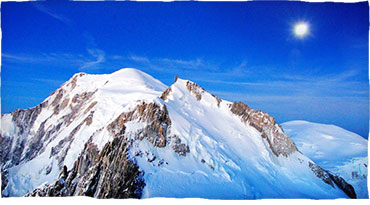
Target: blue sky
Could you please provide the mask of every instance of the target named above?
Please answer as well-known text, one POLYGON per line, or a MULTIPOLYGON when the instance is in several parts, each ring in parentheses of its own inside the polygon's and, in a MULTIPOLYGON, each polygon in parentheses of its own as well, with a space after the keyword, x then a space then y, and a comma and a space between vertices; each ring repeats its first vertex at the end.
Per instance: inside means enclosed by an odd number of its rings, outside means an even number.
POLYGON ((2 100, 1 105, 2 113, 10 112, 18 108, 28 108, 38 104, 76 72, 97 73, 110 73, 124 67, 134 67, 146 72, 166 84, 171 85, 175 75, 198 83, 208 91, 224 99, 244 102, 254 109, 260 109, 271 114, 280 123, 290 120, 305 120, 322 123, 334 124, 355 132, 367 138, 369 125, 368 48, 368 3, 314 3, 292 2, 181 2, 163 3, 111 2, 60 2, 2 2, 1 9, 2 42, 1 93, 2 100), (303 20, 309 24, 309 34, 302 39, 296 37, 293 33, 294 24, 303 20))

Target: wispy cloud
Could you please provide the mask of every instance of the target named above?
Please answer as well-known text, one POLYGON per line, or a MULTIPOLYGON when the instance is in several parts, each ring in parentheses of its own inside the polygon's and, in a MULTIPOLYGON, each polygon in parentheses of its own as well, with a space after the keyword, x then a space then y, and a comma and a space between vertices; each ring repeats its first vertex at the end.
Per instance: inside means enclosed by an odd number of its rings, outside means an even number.
POLYGON ((30 80, 37 82, 39 82, 54 86, 56 87, 61 85, 65 82, 61 80, 49 79, 37 78, 33 78, 30 80))
MULTIPOLYGON (((128 58, 128 59, 133 61, 136 62, 150 64, 150 60, 148 58, 140 56, 132 55, 131 54, 128 58)), ((118 59, 122 59, 121 55, 120 57, 119 55, 118 59)))
POLYGON ((354 77, 360 74, 360 73, 359 69, 349 69, 340 73, 336 73, 323 75, 308 75, 310 74, 302 75, 295 75, 289 74, 291 75, 286 74, 282 75, 278 75, 277 77, 284 80, 301 81, 317 82, 324 81, 328 82, 328 81, 332 82, 336 82, 346 80, 352 77, 354 77))
POLYGON ((20 64, 28 64, 51 65, 56 65, 56 66, 60 65, 67 66, 67 65, 71 66, 76 67, 81 71, 85 71, 98 69, 101 63, 105 62, 105 52, 99 49, 91 48, 92 49, 87 49, 87 53, 83 54, 78 54, 56 53, 45 53, 28 55, 26 54, 19 54, 15 55, 15 54, 2 53, 3 63, 10 62, 20 64))
POLYGON ((187 60, 175 59, 163 58, 159 58, 154 60, 158 62, 170 67, 177 67, 189 69, 198 70, 206 66, 207 66, 203 60, 198 58, 193 60, 187 60))
POLYGON ((31 62, 35 60, 35 59, 31 57, 15 55, 4 53, 2 53, 1 56, 3 58, 6 60, 10 60, 10 61, 14 60, 15 61, 20 61, 31 62))
MULTIPOLYGON (((183 70, 185 69, 194 70, 207 69, 211 69, 211 65, 200 58, 186 60, 184 59, 179 59, 165 58, 167 57, 161 58, 150 58, 143 56, 133 55, 129 55, 131 56, 125 57, 120 56, 120 59, 126 59, 137 63, 141 63, 155 68, 162 67, 170 69, 179 69, 183 70)), ((117 58, 117 56, 114 57, 117 58)))
POLYGON ((43 64, 47 65, 56 64, 62 64, 77 65, 81 64, 84 60, 85 57, 83 55, 79 55, 64 53, 50 53, 28 54, 23 54, 25 53, 16 54, 2 53, 1 56, 5 63, 8 62, 16 63, 37 64, 43 64))
POLYGON ((100 68, 100 65, 106 61, 106 56, 105 51, 98 48, 93 37, 90 35, 85 33, 84 37, 86 41, 86 53, 60 53, 56 52, 46 53, 34 53, 30 54, 18 53, 19 54, 3 53, 1 55, 4 63, 10 62, 20 64, 32 64, 66 66, 72 66, 77 68, 81 71, 95 70, 100 68))
POLYGON ((200 83, 203 82, 210 83, 218 87, 223 87, 227 89, 233 88, 238 90, 238 94, 234 91, 230 91, 227 95, 236 97, 237 95, 247 96, 253 95, 257 93, 261 94, 260 98, 270 98, 270 96, 278 96, 283 99, 286 96, 295 96, 326 97, 342 97, 355 96, 368 98, 369 87, 367 82, 360 81, 351 79, 360 74, 359 71, 350 69, 340 73, 313 77, 315 76, 297 76, 291 75, 277 79, 268 77, 266 78, 248 79, 248 81, 234 81, 219 79, 198 79, 200 83))
POLYGON ((105 61, 105 52, 103 50, 97 49, 87 49, 88 53, 95 59, 88 61, 87 61, 82 64, 79 69, 82 71, 84 71, 92 69, 97 68, 97 66, 105 61))
POLYGON ((70 25, 72 24, 72 20, 69 18, 59 13, 58 13, 52 8, 47 7, 42 4, 42 2, 35 2, 31 4, 40 11, 52 17, 53 18, 58 20, 65 24, 70 25))
POLYGON ((200 57, 196 58, 181 59, 177 58, 162 57, 158 57, 150 58, 145 56, 135 55, 121 56, 123 55, 114 55, 108 58, 115 60, 120 60, 124 63, 133 64, 141 68, 179 75, 180 74, 187 74, 187 76, 195 77, 199 77, 199 75, 212 76, 217 76, 232 77, 236 75, 239 76, 243 76, 249 74, 249 70, 247 68, 247 64, 245 60, 238 63, 239 64, 228 66, 222 66, 222 62, 216 62, 204 59, 200 57))

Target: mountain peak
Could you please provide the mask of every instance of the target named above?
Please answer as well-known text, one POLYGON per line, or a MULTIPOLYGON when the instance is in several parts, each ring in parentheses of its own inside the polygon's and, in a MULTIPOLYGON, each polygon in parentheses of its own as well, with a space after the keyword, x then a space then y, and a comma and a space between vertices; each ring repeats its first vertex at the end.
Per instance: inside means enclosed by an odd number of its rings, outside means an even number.
POLYGON ((116 81, 127 85, 129 84, 133 87, 146 87, 153 90, 162 92, 168 87, 158 80, 154 78, 148 74, 138 69, 132 68, 124 68, 119 70, 118 70, 109 75, 109 80, 116 81))
POLYGON ((177 77, 177 75, 176 74, 174 83, 163 92, 161 97, 164 101, 165 100, 167 99, 169 95, 175 95, 170 98, 173 98, 174 96, 178 96, 176 98, 189 95, 190 93, 190 96, 194 96, 197 101, 201 101, 203 98, 203 103, 209 104, 212 105, 216 105, 217 103, 217 107, 219 107, 222 100, 216 96, 206 91, 206 90, 196 83, 189 80, 182 79, 177 77))
POLYGON ((126 76, 130 75, 132 76, 139 75, 139 76, 144 74, 144 75, 146 74, 147 76, 147 74, 138 69, 134 68, 122 68, 118 70, 117 70, 110 75, 121 75, 126 76))
MULTIPOLYGON (((3 116, 0 140, 3 146, 1 165, 5 164, 6 173, 3 194, 7 196, 21 196, 46 183, 52 183, 32 193, 40 196, 54 194, 60 196, 82 195, 100 197, 172 197, 243 198, 313 197, 317 198, 346 197, 345 193, 334 186, 339 180, 331 179, 326 171, 317 166, 308 158, 298 152, 294 144, 272 117, 265 113, 251 109, 243 103, 223 101, 194 82, 178 78, 169 88, 148 74, 133 68, 124 68, 110 74, 96 75, 81 73, 75 75, 36 108, 14 112, 3 116), (131 190, 118 195, 111 190, 131 190), (59 175, 65 167, 69 168, 68 174, 59 175), (296 179, 310 183, 297 183, 296 179), (162 92, 162 101, 158 99, 162 92), (302 190, 299 194, 294 190, 302 190), (223 193, 219 197, 215 193, 223 193)), ((344 182, 344 190, 349 190, 344 182)))

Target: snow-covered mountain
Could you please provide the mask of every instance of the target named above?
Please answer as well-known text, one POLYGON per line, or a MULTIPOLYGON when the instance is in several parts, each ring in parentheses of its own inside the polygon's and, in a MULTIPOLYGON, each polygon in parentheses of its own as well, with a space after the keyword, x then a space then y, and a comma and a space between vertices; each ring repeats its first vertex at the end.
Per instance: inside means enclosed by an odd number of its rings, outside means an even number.
POLYGON ((367 178, 368 168, 368 141, 360 136, 354 133, 337 126, 315 123, 304 121, 290 121, 282 124, 284 130, 293 140, 296 144, 299 150, 323 168, 333 173, 341 176, 354 187, 358 198, 368 198, 367 178))
POLYGON ((36 107, 2 115, 2 125, 0 141, 1 147, 2 196, 60 196, 83 195, 101 198, 116 198, 183 197, 197 197, 219 199, 291 198, 339 198, 356 197, 353 187, 340 177, 332 174, 321 168, 298 150, 295 144, 269 114, 250 108, 242 102, 229 102, 212 95, 193 82, 176 78, 174 84, 168 87, 152 77, 136 69, 126 68, 108 75, 94 75, 79 73, 75 75, 36 107))

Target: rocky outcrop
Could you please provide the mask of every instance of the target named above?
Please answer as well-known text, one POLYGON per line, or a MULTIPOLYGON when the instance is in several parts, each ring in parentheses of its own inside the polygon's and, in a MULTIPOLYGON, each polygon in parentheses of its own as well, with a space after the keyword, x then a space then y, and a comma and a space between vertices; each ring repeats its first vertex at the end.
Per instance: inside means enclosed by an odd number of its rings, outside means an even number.
POLYGON ((74 164, 73 168, 67 172, 65 167, 57 181, 53 184, 47 184, 34 190, 25 196, 87 196, 99 198, 140 198, 145 184, 143 177, 144 173, 140 171, 138 166, 128 158, 128 150, 131 145, 124 136, 124 130, 111 142, 108 142, 99 153, 97 147, 89 141, 85 145, 84 149, 74 164))
POLYGON ((48 101, 44 101, 44 102, 35 107, 28 109, 18 109, 11 113, 12 120, 17 128, 17 132, 12 136, 0 136, 1 143, 2 147, 1 156, 1 164, 5 164, 8 160, 9 162, 7 166, 12 166, 17 165, 23 160, 29 160, 34 157, 34 153, 29 153, 26 149, 30 150, 30 147, 25 146, 29 143, 31 147, 35 148, 35 152, 39 151, 40 146, 37 143, 41 134, 43 128, 40 126, 39 130, 36 134, 38 138, 31 141, 32 142, 28 142, 27 138, 21 136, 29 136, 30 130, 33 126, 37 118, 43 109, 48 106, 48 101), (27 152, 25 155, 22 153, 27 152))
POLYGON ((242 102, 234 102, 230 107, 231 112, 240 117, 241 121, 248 124, 253 127, 261 133, 261 135, 268 143, 272 152, 277 156, 282 155, 286 157, 291 153, 298 150, 294 142, 285 134, 280 126, 276 124, 275 119, 268 114, 258 110, 254 110, 250 108, 242 102))
POLYGON ((88 113, 97 103, 97 101, 93 101, 95 102, 92 102, 89 106, 84 112, 84 114, 88 113))
POLYGON ((62 110, 66 108, 67 107, 70 100, 69 98, 65 98, 62 102, 61 104, 61 108, 62 110))
POLYGON ((197 84, 189 81, 187 81, 186 86, 189 92, 190 92, 195 95, 196 99, 199 101, 201 100, 202 96, 202 95, 205 91, 204 89, 197 84))
MULTIPOLYGON (((26 196, 87 196, 99 198, 140 198, 145 184, 144 177, 145 173, 141 170, 135 160, 151 167, 172 168, 174 161, 168 159, 168 151, 177 153, 176 159, 189 158, 190 152, 204 153, 197 147, 190 149, 187 143, 195 138, 171 133, 171 121, 166 105, 166 101, 175 88, 179 88, 182 94, 189 95, 191 103, 197 103, 195 99, 206 105, 211 98, 211 108, 227 105, 220 98, 208 93, 197 84, 175 78, 176 85, 181 87, 170 87, 161 94, 162 101, 155 98, 153 102, 133 101, 123 107, 126 111, 117 116, 117 110, 113 110, 109 115, 99 119, 107 110, 98 102, 109 98, 102 99, 94 95, 96 91, 90 92, 69 92, 77 87, 82 90, 83 86, 77 85, 77 79, 83 75, 79 74, 62 86, 49 98, 50 104, 46 101, 43 105, 27 110, 19 110, 12 115, 18 131, 16 139, 8 136, 0 137, 0 145, 5 144, 0 151, 2 163, 12 161, 23 164, 22 160, 32 159, 47 149, 51 164, 46 163, 36 170, 46 179, 56 178, 55 169, 63 171, 54 183, 42 185, 34 190, 26 196), (75 160, 73 166, 67 168, 64 163, 68 155, 68 167, 71 160, 75 160), (45 114, 39 115, 44 105, 48 109, 45 114), (94 143, 110 141, 100 146, 94 143), (15 147, 14 151, 9 154, 10 147, 15 147), (78 146, 81 142, 85 143, 83 148, 78 146), (40 115, 43 119, 35 120, 40 115), (73 157, 80 152, 77 159, 73 157), (136 102, 135 108, 130 106, 136 102), (170 149, 164 151, 165 146, 170 149), (50 142, 52 146, 46 146, 50 142)), ((271 116, 260 111, 250 109, 246 104, 234 102, 230 107, 231 113, 239 117, 242 122, 254 131, 253 127, 260 133, 262 139, 272 152, 271 156, 287 156, 298 149, 271 116)), ((326 183, 335 188, 340 187, 349 197, 356 197, 353 188, 340 177, 331 174, 312 163, 310 167, 314 174, 326 183)), ((210 156, 199 158, 200 162, 209 167, 215 176, 222 171, 219 165, 224 163, 234 167, 233 161, 224 160, 223 156, 219 157, 216 149, 216 153, 210 152, 210 156)), ((2 190, 8 185, 7 169, 2 169, 2 190)), ((9 186, 15 180, 12 175, 9 179, 9 186)), ((8 186, 7 191, 15 187, 8 186)), ((182 100, 189 100, 186 95, 182 100)), ((212 132, 204 132, 208 134, 215 134, 212 132)), ((84 91, 93 91, 89 88, 84 91)), ((176 130, 183 134, 181 129, 176 130)), ((174 95, 175 100, 179 95, 174 95)))
POLYGON ((8 183, 8 170, 7 170, 2 167, 1 168, 1 191, 3 191, 7 185, 8 183))
MULTIPOLYGON (((69 106, 71 110, 72 111, 62 117, 64 122, 66 122, 67 126, 68 126, 81 114, 81 110, 89 101, 92 97, 97 91, 96 89, 94 92, 84 92, 79 94, 75 94, 69 106)), ((86 113, 83 114, 85 114, 96 105, 93 101, 85 111, 86 113)))
POLYGON ((169 139, 169 143, 171 147, 175 152, 181 156, 186 156, 186 154, 190 152, 188 145, 181 143, 181 139, 176 135, 173 135, 168 137, 169 139))
POLYGON ((24 158, 30 160, 36 157, 38 152, 42 149, 44 142, 45 141, 41 139, 45 136, 45 126, 46 120, 40 124, 39 128, 36 133, 34 137, 31 138, 27 148, 26 149, 26 153, 24 156, 24 158))
POLYGON ((28 132, 31 127, 32 127, 38 116, 41 113, 42 109, 48 106, 48 101, 45 101, 37 106, 29 109, 18 109, 11 113, 12 117, 12 121, 15 122, 16 125, 19 130, 18 135, 21 135, 28 132))
POLYGON ((51 106, 55 107, 59 105, 62 98, 64 94, 64 89, 60 88, 59 88, 57 92, 57 94, 51 104, 51 106))
POLYGON ((308 162, 308 166, 310 167, 312 171, 315 175, 326 183, 332 186, 333 188, 334 186, 333 181, 330 176, 328 172, 320 167, 318 165, 311 162, 308 162))
POLYGON ((339 176, 333 175, 329 173, 330 178, 331 178, 338 187, 343 190, 346 195, 353 199, 356 199, 357 197, 356 193, 352 185, 346 182, 343 178, 339 176))
POLYGON ((52 147, 51 150, 49 157, 50 158, 56 155, 59 155, 55 157, 58 161, 59 168, 61 168, 63 166, 64 160, 66 156, 68 151, 69 151, 70 147, 73 142, 75 138, 76 133, 80 130, 83 125, 85 125, 89 126, 92 122, 94 112, 92 110, 91 113, 77 126, 72 130, 66 138, 64 138, 61 140, 59 142, 56 146, 52 147))
MULTIPOLYGON (((166 100, 167 98, 167 97, 171 91, 172 91, 171 86, 169 87, 162 93, 161 98, 161 99, 166 100)), ((174 83, 176 83, 178 79, 178 78, 177 74, 174 79, 174 83)))
POLYGON ((323 169, 317 165, 311 162, 308 162, 308 165, 316 176, 321 179, 326 183, 333 187, 335 189, 334 184, 338 186, 346 195, 353 199, 357 198, 355 191, 352 185, 348 184, 342 177, 334 175, 323 169))
POLYGON ((67 85, 68 86, 70 85, 71 86, 71 90, 72 90, 76 87, 78 78, 82 77, 83 76, 87 74, 85 73, 81 73, 83 72, 79 73, 78 73, 74 75, 67 85))
MULTIPOLYGON (((197 84, 193 82, 187 81, 186 86, 188 91, 194 95, 199 102, 202 98, 202 96, 206 91, 206 90, 197 84)), ((215 99, 217 103, 218 108, 219 107, 222 100, 218 97, 212 94, 210 94, 215 99)))
MULTIPOLYGON (((52 184, 47 184, 36 189, 26 196, 74 196, 79 195, 100 198, 140 198, 145 184, 143 177, 144 174, 130 157, 128 151, 132 147, 135 140, 147 140, 155 146, 159 148, 165 147, 168 144, 175 152, 181 156, 185 156, 190 152, 189 148, 186 144, 182 143, 180 138, 175 135, 170 135, 169 131, 171 123, 166 106, 153 103, 140 102, 133 110, 121 114, 107 126, 107 130, 114 137, 112 142, 108 142, 99 153, 97 146, 91 143, 92 135, 70 171, 66 171, 52 184), (125 124, 132 121, 141 122, 148 124, 144 128, 137 130, 133 139, 126 136, 126 128, 125 124)), ((73 137, 84 123, 88 124, 87 117, 83 122, 72 131, 68 137, 59 142, 59 144, 53 148, 50 156, 56 155, 59 160, 59 166, 65 168, 60 164, 63 160, 58 158, 65 155, 57 153, 67 150, 68 144, 73 141, 73 137)), ((154 156, 148 160, 149 164, 157 158, 154 156)), ((167 162, 159 160, 158 167, 167 162)))
MULTIPOLYGON (((282 155, 286 157, 291 153, 298 150, 295 144, 283 131, 280 125, 276 125, 275 119, 268 114, 261 111, 251 109, 245 104, 241 102, 234 102, 230 107, 231 112, 240 117, 240 118, 243 123, 247 123, 252 126, 261 133, 261 135, 268 143, 272 152, 277 156, 282 155)), ((344 180, 342 177, 334 176, 327 171, 312 162, 308 162, 308 165, 316 176, 334 188, 334 183, 347 194, 351 198, 356 198, 356 195, 352 186, 346 182, 344 180)))
POLYGON ((2 136, 0 133, 0 147, 1 145, 0 154, 0 161, 1 159, 0 167, 2 168, 5 163, 6 162, 11 159, 11 154, 10 152, 13 139, 12 138, 7 136, 2 136))
POLYGON ((171 87, 169 87, 162 93, 161 98, 162 100, 166 100, 167 98, 167 97, 171 91, 172 90, 171 87))
POLYGON ((148 124, 137 133, 137 138, 141 140, 144 139, 148 140, 152 144, 157 147, 166 147, 166 137, 168 134, 171 121, 169 117, 167 109, 165 105, 163 105, 163 108, 154 103, 147 103, 143 102, 136 106, 136 108, 129 112, 125 112, 120 115, 117 119, 110 124, 107 128, 113 135, 117 135, 125 123, 131 121, 144 122, 148 124))
POLYGON ((211 95, 216 99, 217 103, 218 108, 219 107, 221 102, 223 102, 221 101, 223 100, 218 97, 212 94, 211 95))

